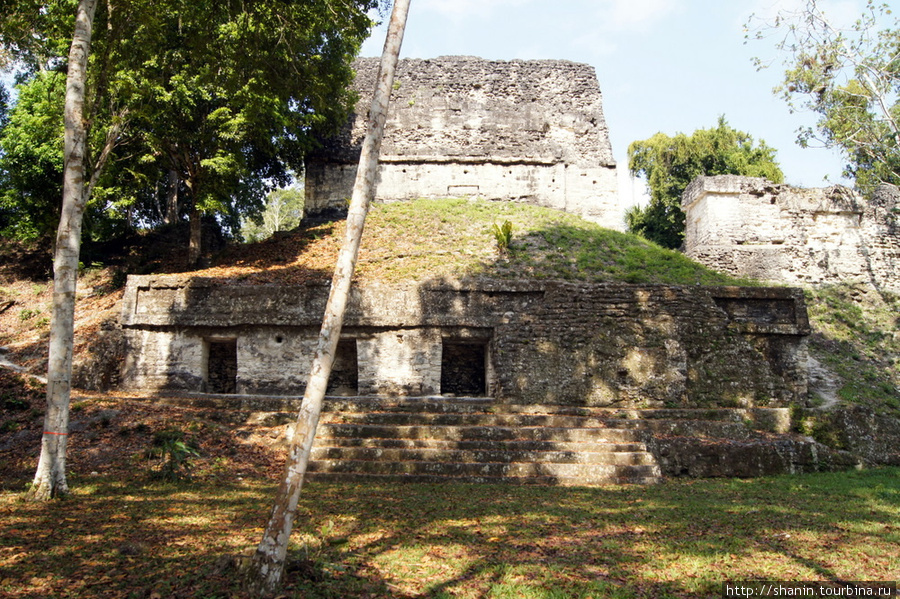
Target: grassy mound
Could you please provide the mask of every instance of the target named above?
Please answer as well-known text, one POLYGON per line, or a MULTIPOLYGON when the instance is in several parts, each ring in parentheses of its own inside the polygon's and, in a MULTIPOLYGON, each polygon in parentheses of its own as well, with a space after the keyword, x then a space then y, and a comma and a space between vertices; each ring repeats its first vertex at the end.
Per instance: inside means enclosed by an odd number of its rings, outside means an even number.
POLYGON ((806 298, 813 334, 810 339, 810 353, 838 375, 837 398, 841 403, 866 406, 881 412, 900 416, 900 300, 900 296, 882 292, 863 284, 843 284, 806 291, 806 298))
MULTIPOLYGON (((374 205, 367 220, 357 271, 358 280, 375 279, 390 281, 478 277, 509 279, 558 279, 582 281, 690 285, 751 284, 709 270, 677 252, 666 250, 637 236, 611 231, 564 212, 522 204, 461 199, 405 201, 374 205), (510 221, 513 235, 507 251, 499 248, 491 227, 510 221)), ((201 276, 240 278, 249 282, 291 283, 330 278, 343 233, 343 221, 302 226, 293 232, 280 234, 260 243, 232 247, 218 258, 213 267, 196 273, 201 276)))

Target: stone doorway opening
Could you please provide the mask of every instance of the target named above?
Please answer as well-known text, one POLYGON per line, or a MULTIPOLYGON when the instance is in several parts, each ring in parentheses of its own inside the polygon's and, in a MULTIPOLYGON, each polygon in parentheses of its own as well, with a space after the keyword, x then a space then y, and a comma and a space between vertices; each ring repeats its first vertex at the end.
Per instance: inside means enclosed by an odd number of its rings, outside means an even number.
POLYGON ((340 396, 355 396, 359 394, 359 382, 358 353, 356 339, 343 339, 339 341, 327 389, 325 394, 340 396))
POLYGON ((207 370, 206 385, 208 393, 231 394, 237 393, 237 339, 211 339, 207 341, 207 370))
POLYGON ((441 372, 441 395, 484 397, 488 394, 487 382, 488 345, 486 340, 468 339, 444 339, 442 345, 441 372))

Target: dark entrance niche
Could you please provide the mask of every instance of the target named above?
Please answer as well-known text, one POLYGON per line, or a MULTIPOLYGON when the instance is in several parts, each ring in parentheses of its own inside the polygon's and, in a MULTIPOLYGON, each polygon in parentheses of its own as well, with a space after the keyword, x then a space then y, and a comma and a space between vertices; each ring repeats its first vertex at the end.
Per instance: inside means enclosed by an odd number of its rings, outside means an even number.
POLYGON ((211 393, 232 394, 236 393, 237 365, 237 339, 226 339, 224 340, 208 340, 207 387, 207 391, 211 393))
POLYGON ((446 395, 469 396, 483 397, 487 394, 487 378, 486 374, 487 354, 487 342, 482 340, 443 339, 442 348, 441 373, 441 394, 446 395))
POLYGON ((326 393, 330 395, 345 396, 358 396, 358 359, 356 339, 345 339, 339 341, 326 393))

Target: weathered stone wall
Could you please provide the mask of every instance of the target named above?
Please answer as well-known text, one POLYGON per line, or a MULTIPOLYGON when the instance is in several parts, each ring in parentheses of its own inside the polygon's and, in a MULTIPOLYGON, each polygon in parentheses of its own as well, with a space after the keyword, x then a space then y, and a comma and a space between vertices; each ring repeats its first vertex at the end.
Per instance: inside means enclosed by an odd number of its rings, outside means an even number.
POLYGON ((107 391, 117 388, 120 384, 121 367, 125 349, 125 337, 118 323, 112 318, 101 323, 100 330, 94 333, 90 341, 79 352, 77 349, 73 357, 72 380, 73 386, 84 390, 107 391))
POLYGON ((820 189, 803 189, 769 183, 766 179, 724 175, 697 178, 685 191, 682 202, 686 215, 685 251, 687 255, 714 269, 736 275, 789 284, 810 285, 830 284, 848 280, 868 282, 883 290, 900 291, 900 194, 895 186, 881 186, 868 201, 851 190, 838 186, 820 189))
POLYGON ((900 466, 900 418, 878 414, 869 408, 858 406, 851 406, 846 408, 829 410, 813 409, 798 411, 800 428, 818 441, 837 449, 848 451, 860 457, 866 464, 900 466))
MULTIPOLYGON (((485 379, 487 394, 502 402, 634 407, 777 407, 806 401, 806 311, 799 291, 787 289, 679 287, 483 281, 474 284, 450 282, 400 286, 372 284, 353 290, 342 338, 344 344, 355 342, 359 393, 422 395, 441 394, 441 369, 471 368, 484 355, 484 373, 473 373, 472 380, 485 379), (447 343, 454 347, 453 356, 463 356, 466 344, 475 348, 468 362, 448 364, 442 355, 447 343)), ((125 386, 145 390, 206 390, 209 342, 235 338, 237 350, 237 393, 302 394, 327 293, 327 286, 244 286, 231 282, 163 276, 131 276, 127 288, 121 321, 129 344, 122 379, 125 386)))
MULTIPOLYGON (((403 59, 398 68, 381 153, 376 201, 467 196, 527 202, 571 212, 611 228, 623 229, 622 211, 618 203, 615 165, 602 108, 602 98, 593 66, 562 61, 491 61, 470 57, 443 57, 429 60, 403 59)), ((309 213, 345 206, 352 189, 379 60, 361 58, 355 65, 357 72, 354 88, 360 95, 356 113, 340 135, 325 142, 324 148, 310 157, 306 166, 306 208, 309 213)))

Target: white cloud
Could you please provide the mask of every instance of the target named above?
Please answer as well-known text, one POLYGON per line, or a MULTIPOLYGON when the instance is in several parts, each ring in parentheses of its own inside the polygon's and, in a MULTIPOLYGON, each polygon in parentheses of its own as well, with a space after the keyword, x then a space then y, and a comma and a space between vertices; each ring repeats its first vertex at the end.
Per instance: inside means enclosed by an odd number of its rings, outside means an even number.
POLYGON ((587 52, 597 57, 608 57, 614 55, 619 49, 620 45, 606 35, 595 31, 575 37, 571 41, 571 46, 579 50, 587 52))
POLYGON ((600 3, 599 12, 601 21, 599 25, 604 29, 611 30, 641 30, 649 27, 681 9, 683 0, 604 0, 600 3))
POLYGON ((685 0, 587 0, 576 3, 584 7, 581 11, 591 25, 577 27, 575 31, 584 32, 572 37, 570 43, 572 47, 589 52, 597 58, 607 57, 616 54, 622 46, 626 47, 634 41, 627 36, 636 32, 642 33, 662 23, 685 8, 685 0))
POLYGON ((542 14, 550 21, 560 14, 579 18, 596 23, 597 28, 605 31, 642 29, 664 19, 675 11, 679 10, 686 0, 568 0, 564 2, 548 3, 535 0, 422 0, 412 4, 411 10, 420 10, 439 14, 456 21, 477 17, 494 16, 503 11, 520 10, 527 5, 528 11, 540 20, 542 14))

